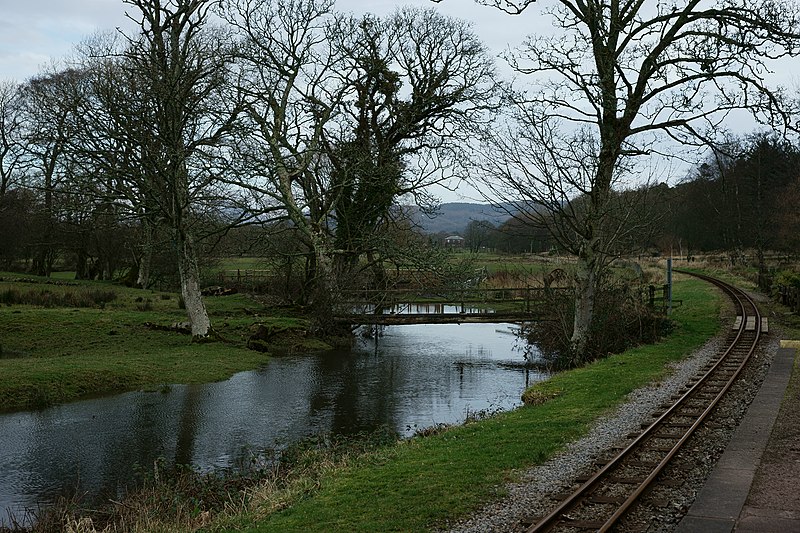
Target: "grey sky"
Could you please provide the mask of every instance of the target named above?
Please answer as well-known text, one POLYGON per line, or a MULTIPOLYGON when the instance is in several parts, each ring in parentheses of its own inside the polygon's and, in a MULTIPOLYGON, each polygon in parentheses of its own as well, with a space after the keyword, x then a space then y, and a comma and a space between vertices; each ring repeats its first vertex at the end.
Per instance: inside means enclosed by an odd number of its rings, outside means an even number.
MULTIPOLYGON (((11 79, 21 82, 35 75, 53 59, 64 58, 72 52, 74 46, 86 37, 98 31, 111 30, 118 27, 134 32, 133 23, 124 16, 125 10, 132 9, 120 0, 0 0, 0 80, 11 79)), ((520 45, 527 34, 552 31, 548 19, 541 16, 540 11, 547 2, 537 2, 521 15, 512 16, 491 8, 479 5, 472 0, 444 0, 440 3, 434 3, 429 0, 337 0, 337 9, 344 12, 387 14, 404 5, 432 7, 448 15, 464 19, 472 23, 477 34, 495 55, 508 48, 520 45)), ((774 80, 796 91, 799 85, 796 74, 798 61, 792 58, 774 66, 775 73, 774 80)), ((738 113, 727 124, 740 133, 751 131, 757 126, 743 113, 738 113)), ((441 195, 445 200, 476 199, 479 195, 462 186, 461 195, 443 191, 441 195)))
MULTIPOLYGON (((112 30, 117 27, 132 28, 132 24, 124 15, 127 6, 120 0, 0 0, 0 79, 13 79, 23 81, 36 74, 53 58, 58 59, 69 55, 75 44, 99 30, 112 30)), ((478 5, 471 0, 446 0, 438 5, 426 0, 374 0, 370 1, 348 0, 339 0, 336 5, 341 12, 372 12, 378 14, 390 13, 399 6, 410 5, 433 7, 449 15, 465 19, 474 23, 476 31, 490 49, 498 53, 509 45, 519 45, 532 26, 542 20, 532 11, 519 16, 510 16, 494 9, 478 5)))
MULTIPOLYGON (((10 79, 22 82, 37 74, 52 61, 64 58, 71 54, 75 45, 98 31, 108 31, 120 27, 131 32, 135 31, 134 24, 125 17, 125 10, 134 11, 120 0, 0 0, 0 80, 10 79)), ((519 45, 535 25, 546 24, 533 9, 519 16, 511 16, 494 9, 476 4, 471 0, 446 0, 437 4, 427 0, 337 0, 337 10, 344 12, 386 14, 406 5, 432 7, 448 15, 472 22, 476 32, 495 55, 509 47, 519 45)), ((463 184, 456 193, 438 188, 434 193, 445 201, 480 201, 480 194, 463 184)))

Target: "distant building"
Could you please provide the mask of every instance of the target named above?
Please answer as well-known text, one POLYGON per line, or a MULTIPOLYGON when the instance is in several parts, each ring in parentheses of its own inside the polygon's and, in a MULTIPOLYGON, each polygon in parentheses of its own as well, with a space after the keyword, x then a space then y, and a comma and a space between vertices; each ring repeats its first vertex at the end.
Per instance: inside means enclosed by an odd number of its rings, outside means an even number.
POLYGON ((457 248, 463 247, 465 243, 465 239, 458 235, 452 235, 445 238, 444 243, 446 247, 450 247, 457 248))

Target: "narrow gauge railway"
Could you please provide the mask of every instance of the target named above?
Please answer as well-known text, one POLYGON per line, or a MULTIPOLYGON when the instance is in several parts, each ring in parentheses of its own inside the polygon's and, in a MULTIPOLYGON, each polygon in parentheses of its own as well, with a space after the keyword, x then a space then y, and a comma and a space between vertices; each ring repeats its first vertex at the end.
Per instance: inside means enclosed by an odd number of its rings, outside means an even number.
POLYGON ((660 473, 694 432, 705 420, 738 378, 754 352, 765 326, 756 304, 747 294, 735 287, 715 278, 686 272, 718 286, 731 298, 737 310, 737 317, 718 356, 708 363, 696 377, 687 384, 671 405, 661 405, 661 412, 654 415, 655 421, 650 424, 644 424, 641 433, 629 435, 631 442, 610 459, 596 462, 598 469, 594 474, 576 481, 581 484, 573 493, 566 495, 552 511, 542 518, 529 521, 527 533, 548 531, 565 532, 594 531, 609 531, 656 479, 660 473))

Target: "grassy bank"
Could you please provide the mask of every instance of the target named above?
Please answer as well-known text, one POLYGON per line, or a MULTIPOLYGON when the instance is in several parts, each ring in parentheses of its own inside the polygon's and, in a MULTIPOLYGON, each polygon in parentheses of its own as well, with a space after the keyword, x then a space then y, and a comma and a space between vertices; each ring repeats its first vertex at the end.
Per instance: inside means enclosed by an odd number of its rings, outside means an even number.
POLYGON ((259 489, 252 490, 249 515, 235 521, 236 526, 252 532, 305 531, 419 531, 433 529, 469 512, 488 499, 497 496, 503 482, 513 477, 514 470, 542 462, 569 442, 585 433, 593 420, 624 400, 628 393, 664 375, 666 364, 684 357, 718 331, 720 298, 706 283, 690 279, 680 279, 674 293, 684 304, 673 313, 678 327, 669 338, 657 345, 640 347, 583 368, 561 374, 535 387, 536 394, 552 398, 535 407, 526 407, 479 422, 467 424, 432 437, 413 439, 362 458, 355 465, 317 479, 315 488, 286 509, 266 516, 274 499, 271 491, 264 489, 263 504, 259 503, 259 489))
POLYGON ((200 344, 192 344, 188 335, 164 329, 186 320, 178 295, 173 293, 147 291, 94 282, 70 282, 0 273, 0 410, 31 408, 66 402, 89 396, 130 390, 159 388, 162 384, 207 382, 225 379, 236 372, 255 368, 267 362, 268 355, 245 348, 255 322, 299 331, 306 326, 301 319, 270 316, 257 304, 242 295, 208 297, 206 301, 215 328, 223 340, 200 344))

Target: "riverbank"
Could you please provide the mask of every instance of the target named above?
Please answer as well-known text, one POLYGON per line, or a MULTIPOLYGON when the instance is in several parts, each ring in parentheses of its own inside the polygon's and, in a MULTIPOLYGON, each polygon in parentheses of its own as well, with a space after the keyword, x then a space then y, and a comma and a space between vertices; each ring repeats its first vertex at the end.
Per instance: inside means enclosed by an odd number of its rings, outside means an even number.
POLYGON ((280 476, 253 477, 244 485, 196 481, 185 483, 167 482, 142 492, 98 515, 77 513, 76 524, 84 517, 84 532, 101 531, 109 514, 119 516, 118 531, 192 531, 201 526, 206 531, 378 531, 389 530, 418 531, 444 529, 504 494, 507 481, 518 479, 528 467, 542 463, 586 433, 593 423, 625 400, 631 392, 668 374, 668 365, 682 360, 719 331, 721 298, 712 287, 700 281, 680 277, 675 286, 676 297, 684 302, 673 314, 676 326, 672 335, 657 345, 640 347, 582 368, 566 372, 536 386, 530 395, 544 400, 538 406, 529 406, 452 428, 435 428, 425 436, 377 446, 360 447, 333 453, 325 438, 295 457, 293 470, 280 476), (228 486, 222 499, 213 504, 194 488, 228 486), (175 486, 190 487, 176 493, 175 486))
MULTIPOLYGON (((244 484, 226 482, 184 483, 189 489, 180 507, 162 502, 177 502, 172 481, 148 489, 141 507, 136 494, 118 505, 124 522, 117 531, 191 531, 200 526, 207 530, 291 531, 428 530, 444 527, 504 492, 504 481, 518 477, 520 469, 540 463, 586 432, 593 421, 623 401, 629 392, 666 374, 666 364, 680 360, 718 331, 720 299, 710 287, 696 280, 681 279, 676 287, 676 297, 684 302, 673 315, 677 325, 673 335, 658 345, 639 348, 580 369, 562 374, 537 387, 534 396, 549 399, 536 407, 527 407, 446 430, 437 427, 429 436, 330 456, 317 449, 300 457, 290 477, 254 477, 244 484), (214 506, 199 496, 191 487, 211 487, 217 496, 214 506)), ((74 523, 84 522, 83 532, 102 530, 104 520, 114 513, 107 510, 99 514, 73 512, 74 523)))
POLYGON ((443 528, 504 493, 504 482, 519 476, 522 469, 541 463, 587 432, 592 422, 618 405, 633 391, 666 375, 669 363, 682 360, 716 334, 720 326, 721 296, 704 282, 680 277, 675 286, 675 297, 684 303, 673 312, 676 328, 670 337, 655 345, 639 347, 582 368, 562 373, 534 387, 540 397, 549 399, 534 407, 528 406, 425 438, 409 440, 361 459, 357 465, 317 480, 318 488, 283 510, 269 513, 269 499, 260 502, 258 489, 254 489, 246 513, 235 521, 219 527, 242 527, 249 532, 308 531, 377 531, 388 530, 419 531, 443 528))
POLYGON ((178 294, 129 288, 109 283, 69 281, 0 272, 0 411, 38 408, 89 397, 135 390, 156 390, 174 383, 202 383, 223 380, 240 371, 255 369, 267 363, 270 354, 247 349, 247 342, 259 323, 283 334, 274 344, 276 349, 326 349, 327 345, 318 340, 304 337, 307 321, 297 317, 275 315, 241 294, 206 297, 206 303, 219 340, 195 344, 179 325, 187 319, 178 294))

